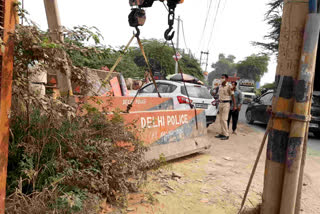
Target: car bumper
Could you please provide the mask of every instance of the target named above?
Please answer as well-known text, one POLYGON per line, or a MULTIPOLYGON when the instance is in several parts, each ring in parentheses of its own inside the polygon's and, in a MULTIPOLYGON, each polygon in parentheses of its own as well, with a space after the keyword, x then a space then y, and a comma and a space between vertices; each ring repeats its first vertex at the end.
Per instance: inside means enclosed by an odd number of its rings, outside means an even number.
POLYGON ((216 120, 216 116, 206 116, 206 121, 207 125, 214 123, 216 120))

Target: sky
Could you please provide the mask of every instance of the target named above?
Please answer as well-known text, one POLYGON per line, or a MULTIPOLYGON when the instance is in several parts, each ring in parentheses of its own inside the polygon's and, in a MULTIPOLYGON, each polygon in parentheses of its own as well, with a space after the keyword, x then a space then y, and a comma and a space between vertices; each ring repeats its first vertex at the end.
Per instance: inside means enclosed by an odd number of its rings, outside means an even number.
MULTIPOLYGON (((251 41, 264 41, 263 36, 268 32, 269 27, 264 21, 264 15, 267 9, 268 0, 184 0, 184 3, 177 6, 176 11, 176 19, 179 15, 183 23, 180 28, 179 47, 183 49, 190 49, 193 54, 200 60, 200 51, 209 51, 208 66, 208 71, 212 71, 211 64, 217 61, 220 53, 235 55, 237 62, 252 54, 259 53, 260 49, 251 45, 251 41), (207 17, 206 27, 204 29, 206 17, 207 17)), ((128 23, 128 15, 131 9, 128 0, 58 0, 58 4, 62 26, 69 28, 80 25, 95 26, 100 30, 104 38, 103 43, 115 47, 119 47, 126 44, 132 35, 133 30, 128 23)), ((152 8, 146 8, 147 19, 144 26, 140 27, 141 33, 141 38, 146 39, 156 38, 157 39, 163 39, 164 32, 168 27, 167 12, 162 2, 156 1, 152 8)), ((47 23, 43 0, 24 0, 24 7, 30 13, 30 18, 38 24, 44 30, 48 28, 47 23)), ((263 76, 261 84, 273 82, 274 81, 276 66, 276 59, 272 58, 269 63, 268 73, 263 76)), ((176 43, 177 35, 176 31, 174 42, 176 43)), ((177 29, 177 21, 175 21, 175 29, 177 29)))

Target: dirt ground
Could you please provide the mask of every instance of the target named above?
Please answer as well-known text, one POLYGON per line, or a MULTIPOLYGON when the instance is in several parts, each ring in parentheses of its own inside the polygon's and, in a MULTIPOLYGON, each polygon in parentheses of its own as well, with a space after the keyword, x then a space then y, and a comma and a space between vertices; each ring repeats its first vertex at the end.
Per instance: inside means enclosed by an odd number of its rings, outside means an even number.
MULTIPOLYGON (((139 214, 156 213, 170 214, 197 213, 232 214, 237 213, 258 151, 264 133, 248 126, 245 124, 239 124, 237 135, 230 135, 229 141, 222 141, 214 137, 219 129, 217 122, 209 127, 208 134, 208 138, 212 143, 210 150, 204 153, 194 155, 182 158, 170 163, 158 170, 150 172, 149 181, 140 194, 130 194, 128 208, 121 210, 125 213, 139 214)), ((306 164, 302 200, 302 213, 313 214, 320 213, 320 153, 315 151, 308 151, 307 163, 306 164)), ((246 209, 252 209, 257 207, 261 201, 261 197, 263 189, 263 183, 265 156, 265 149, 259 163, 246 204, 246 209)))

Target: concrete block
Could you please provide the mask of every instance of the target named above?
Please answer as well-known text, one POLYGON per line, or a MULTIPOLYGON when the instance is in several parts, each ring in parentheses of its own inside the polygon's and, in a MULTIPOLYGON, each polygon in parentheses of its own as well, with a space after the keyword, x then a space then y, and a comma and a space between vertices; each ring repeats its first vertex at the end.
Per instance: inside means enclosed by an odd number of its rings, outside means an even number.
MULTIPOLYGON (((93 107, 97 108, 100 112, 104 111, 109 112, 120 110, 121 111, 126 111, 128 106, 132 101, 134 97, 113 97, 106 96, 102 97, 75 97, 76 103, 80 103, 79 111, 84 104, 88 104, 93 107)), ((173 102, 172 98, 168 98, 146 97, 137 97, 130 111, 132 112, 139 111, 143 111, 166 110, 173 110, 173 102)), ((83 113, 78 112, 82 115, 83 113)))
POLYGON ((168 160, 180 157, 201 151, 210 148, 210 144, 207 138, 206 118, 204 110, 197 110, 197 121, 198 129, 196 123, 195 110, 169 110, 167 111, 137 112, 134 112, 122 115, 126 123, 134 123, 139 131, 138 136, 150 149, 145 156, 147 160, 153 159, 157 159, 161 156, 163 156, 168 160))

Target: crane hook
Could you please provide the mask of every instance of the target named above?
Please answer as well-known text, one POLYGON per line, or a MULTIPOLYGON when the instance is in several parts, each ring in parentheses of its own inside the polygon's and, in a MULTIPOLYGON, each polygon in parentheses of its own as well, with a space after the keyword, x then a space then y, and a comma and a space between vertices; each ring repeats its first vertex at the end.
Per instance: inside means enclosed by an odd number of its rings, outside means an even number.
POLYGON ((165 30, 164 36, 167 41, 169 41, 173 39, 175 32, 174 30, 171 34, 172 35, 169 35, 173 28, 171 25, 166 31, 165 30))

